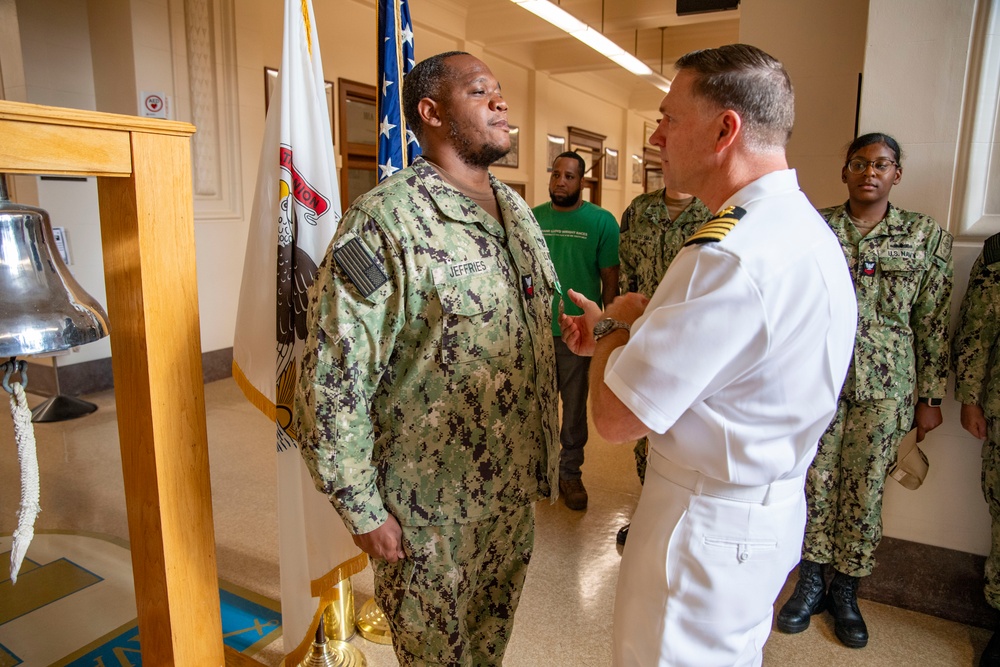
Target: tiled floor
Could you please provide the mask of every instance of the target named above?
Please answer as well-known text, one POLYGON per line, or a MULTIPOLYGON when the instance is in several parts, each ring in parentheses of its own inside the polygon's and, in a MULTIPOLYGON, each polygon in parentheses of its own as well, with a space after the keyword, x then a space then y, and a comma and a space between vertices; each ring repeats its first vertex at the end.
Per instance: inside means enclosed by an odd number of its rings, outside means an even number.
MULTIPOLYGON (((592 435, 583 472, 591 500, 587 512, 572 512, 562 504, 539 503, 536 548, 505 663, 509 667, 609 666, 612 609, 620 555, 614 539, 618 529, 628 519, 640 491, 630 446, 611 446, 592 435)), ((222 579, 273 599, 280 598, 277 552, 273 426, 245 401, 231 379, 207 384, 206 395, 219 575, 222 579)), ((99 405, 98 412, 74 421, 35 425, 41 471, 42 509, 36 525, 38 529, 85 531, 128 539, 113 392, 85 397, 99 405)), ((990 632, 863 600, 861 606, 873 637, 867 649, 845 649, 835 638, 829 615, 816 617, 810 630, 793 637, 774 632, 765 649, 765 665, 852 667, 897 665, 974 666, 990 632)), ((0 411, 0 533, 10 534, 15 525, 19 491, 13 429, 7 409, 0 411)), ((363 651, 370 667, 389 667, 397 664, 390 647, 373 644, 357 636, 351 641, 363 651)), ((370 569, 353 581, 359 607, 372 593, 370 569)), ((266 665, 279 665, 283 649, 279 639, 256 657, 266 665)), ((64 625, 82 622, 77 618, 64 618, 34 630, 41 642, 64 625)))

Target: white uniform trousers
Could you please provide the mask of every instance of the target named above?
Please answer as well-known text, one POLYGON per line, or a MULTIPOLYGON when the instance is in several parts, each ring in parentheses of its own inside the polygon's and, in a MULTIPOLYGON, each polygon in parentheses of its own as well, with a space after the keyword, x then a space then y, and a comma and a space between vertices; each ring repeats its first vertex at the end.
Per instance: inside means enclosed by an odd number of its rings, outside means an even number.
POLYGON ((789 573, 799 560, 805 521, 804 479, 782 480, 766 486, 746 487, 721 482, 674 464, 651 450, 647 475, 623 555, 615 602, 613 637, 613 663, 615 667, 725 667, 761 665, 763 646, 770 632, 773 605, 789 573))

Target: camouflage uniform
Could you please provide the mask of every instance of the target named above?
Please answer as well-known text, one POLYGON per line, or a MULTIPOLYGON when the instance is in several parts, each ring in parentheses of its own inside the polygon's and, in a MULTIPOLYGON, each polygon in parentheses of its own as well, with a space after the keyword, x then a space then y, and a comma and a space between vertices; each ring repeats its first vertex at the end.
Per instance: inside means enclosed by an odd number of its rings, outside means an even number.
POLYGON ((470 199, 444 183, 429 163, 420 159, 354 202, 318 271, 311 295, 309 327, 296 406, 303 455, 317 486, 330 500, 352 533, 363 534, 382 526, 390 512, 402 526, 405 567, 425 572, 401 582, 387 563, 376 564, 376 594, 390 623, 400 663, 439 661, 451 664, 500 664, 534 538, 532 502, 557 493, 558 415, 550 305, 557 283, 542 235, 522 198, 491 176, 503 223, 498 222, 470 199), (475 658, 477 638, 488 641, 489 660, 475 658), (458 540, 442 548, 441 535, 458 540))
MULTIPOLYGON (((706 221, 713 217, 711 211, 696 197, 675 221, 671 221, 664 197, 665 189, 660 189, 636 196, 622 215, 620 229, 619 256, 620 260, 619 293, 638 292, 648 297, 652 296, 674 258, 688 238, 706 221)), ((637 472, 642 482, 645 477, 648 439, 644 437, 637 441, 634 450, 637 472)))
POLYGON ((991 550, 986 562, 984 594, 990 605, 1000 610, 1000 362, 998 348, 1000 337, 1000 233, 987 239, 982 253, 973 266, 967 291, 962 303, 960 322, 953 341, 954 346, 953 363, 956 375, 955 398, 963 404, 978 405, 983 409, 987 424, 987 436, 982 449, 982 489, 992 517, 992 531, 991 550))
POLYGON ((949 361, 948 328, 953 269, 950 235, 928 216, 895 208, 890 204, 886 216, 863 239, 842 206, 820 210, 841 242, 856 289, 859 317, 853 360, 839 398, 836 414, 823 436, 807 476, 808 517, 802 559, 820 563, 832 563, 837 571, 854 577, 867 576, 874 567, 874 552, 881 538, 881 503, 887 471, 895 461, 899 440, 912 428, 915 396, 940 399, 945 393, 949 361))

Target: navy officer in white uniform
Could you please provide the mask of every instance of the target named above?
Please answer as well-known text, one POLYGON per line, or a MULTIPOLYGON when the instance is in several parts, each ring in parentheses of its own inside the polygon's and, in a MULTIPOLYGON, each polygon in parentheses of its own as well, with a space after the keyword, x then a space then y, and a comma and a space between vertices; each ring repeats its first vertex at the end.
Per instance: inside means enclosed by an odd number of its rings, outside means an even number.
POLYGON ((805 520, 804 478, 820 437, 832 417, 853 348, 857 306, 849 273, 837 240, 798 187, 796 174, 786 166, 785 150, 795 115, 791 82, 781 63, 755 47, 740 44, 689 53, 677 62, 678 73, 661 105, 662 118, 650 141, 660 148, 667 188, 696 195, 718 214, 687 241, 650 300, 633 293, 618 298, 604 311, 575 292, 569 293, 585 315, 563 318, 564 339, 574 352, 592 356, 590 388, 595 428, 611 442, 628 442, 649 435, 649 468, 621 565, 614 616, 614 665, 619 667, 760 665, 777 594, 799 558, 805 520))

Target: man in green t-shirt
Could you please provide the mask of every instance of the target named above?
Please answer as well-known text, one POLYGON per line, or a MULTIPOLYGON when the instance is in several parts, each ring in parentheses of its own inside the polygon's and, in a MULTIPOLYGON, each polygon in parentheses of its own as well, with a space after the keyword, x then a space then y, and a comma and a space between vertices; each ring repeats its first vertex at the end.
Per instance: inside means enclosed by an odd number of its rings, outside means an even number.
MULTIPOLYGON (((582 199, 582 182, 586 167, 584 160, 577 152, 569 151, 558 155, 553 162, 549 185, 550 202, 534 207, 533 212, 541 228, 561 285, 564 290, 571 288, 606 306, 618 295, 619 251, 619 230, 617 221, 611 212, 582 199)), ((558 294, 553 301, 552 327, 556 351, 558 382, 563 411, 560 437, 561 445, 559 490, 568 508, 576 510, 586 510, 588 496, 581 478, 581 466, 584 460, 584 447, 588 438, 587 410, 589 357, 575 356, 563 342, 558 321, 560 302, 567 315, 577 315, 583 312, 567 298, 563 299, 558 294)))

